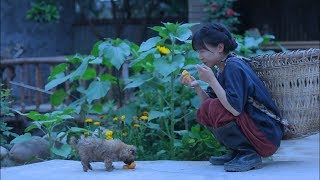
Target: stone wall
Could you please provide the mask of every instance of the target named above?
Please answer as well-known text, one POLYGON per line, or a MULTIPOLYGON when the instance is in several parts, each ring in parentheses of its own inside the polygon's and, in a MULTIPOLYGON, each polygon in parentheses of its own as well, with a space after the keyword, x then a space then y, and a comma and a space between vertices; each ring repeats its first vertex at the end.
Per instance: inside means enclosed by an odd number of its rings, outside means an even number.
POLYGON ((188 18, 189 22, 203 22, 205 18, 205 15, 203 11, 204 5, 205 4, 201 1, 197 0, 188 0, 188 18))
POLYGON ((147 24, 142 18, 141 20, 129 21, 121 24, 121 33, 117 32, 117 25, 120 22, 114 22, 111 20, 104 21, 101 23, 91 22, 91 25, 76 14, 75 9, 75 4, 74 0, 57 0, 60 8, 60 21, 57 23, 50 23, 50 24, 34 22, 26 19, 26 14, 31 6, 31 0, 1 0, 1 59, 5 59, 19 57, 42 57, 68 55, 78 53, 85 54, 89 53, 94 43, 95 43, 100 39, 94 34, 97 33, 104 38, 119 38, 128 40, 139 44, 150 37, 155 35, 154 31, 147 28, 156 25, 161 25, 161 22, 186 22, 189 20, 185 17, 173 18, 160 17, 157 21, 157 19, 150 20, 147 24))
POLYGON ((73 53, 73 30, 72 25, 75 13, 73 12, 74 6, 73 0, 58 0, 59 7, 61 8, 61 18, 59 22, 47 24, 34 22, 26 19, 26 13, 31 7, 31 0, 1 0, 1 58, 26 57, 57 56, 55 55, 69 54, 73 53))
POLYGON ((74 25, 74 35, 73 33, 74 41, 74 45, 73 45, 75 52, 80 53, 89 53, 95 43, 101 39, 95 35, 94 31, 99 34, 100 38, 109 38, 116 39, 114 38, 126 39, 139 45, 144 41, 153 36, 157 35, 157 33, 149 28, 156 25, 161 25, 159 21, 159 23, 143 25, 144 24, 131 24, 133 23, 122 25, 120 32, 121 33, 117 32, 116 24, 109 23, 103 24, 96 24, 92 26, 88 25, 74 25))

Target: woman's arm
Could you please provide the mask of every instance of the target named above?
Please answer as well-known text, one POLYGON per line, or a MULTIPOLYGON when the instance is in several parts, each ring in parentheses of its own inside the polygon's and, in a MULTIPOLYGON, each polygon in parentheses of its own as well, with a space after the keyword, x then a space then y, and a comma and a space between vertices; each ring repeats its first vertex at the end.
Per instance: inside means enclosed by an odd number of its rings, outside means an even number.
POLYGON ((202 102, 209 98, 208 94, 200 87, 200 85, 196 86, 194 86, 195 90, 201 101, 202 102))
POLYGON ((225 90, 222 87, 218 81, 215 76, 208 83, 210 86, 214 91, 219 100, 224 107, 231 113, 235 116, 238 116, 240 113, 233 108, 230 104, 227 99, 225 90))
POLYGON ((237 111, 230 105, 230 104, 227 99, 225 90, 222 87, 214 75, 212 71, 209 67, 205 66, 204 67, 198 66, 197 67, 197 71, 198 69, 200 79, 208 83, 209 85, 214 91, 219 100, 224 107, 231 113, 235 116, 237 116, 241 113, 237 111))

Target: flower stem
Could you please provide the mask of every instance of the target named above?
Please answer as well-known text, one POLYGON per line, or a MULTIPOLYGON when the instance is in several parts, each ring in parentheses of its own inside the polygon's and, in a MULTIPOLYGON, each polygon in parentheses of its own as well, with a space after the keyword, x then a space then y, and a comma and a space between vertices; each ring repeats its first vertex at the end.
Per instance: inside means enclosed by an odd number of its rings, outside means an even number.
POLYGON ((170 97, 170 126, 171 124, 170 131, 170 155, 172 159, 174 156, 174 138, 175 140, 174 133, 175 118, 174 111, 174 84, 175 76, 173 75, 171 76, 170 89, 171 92, 170 97))

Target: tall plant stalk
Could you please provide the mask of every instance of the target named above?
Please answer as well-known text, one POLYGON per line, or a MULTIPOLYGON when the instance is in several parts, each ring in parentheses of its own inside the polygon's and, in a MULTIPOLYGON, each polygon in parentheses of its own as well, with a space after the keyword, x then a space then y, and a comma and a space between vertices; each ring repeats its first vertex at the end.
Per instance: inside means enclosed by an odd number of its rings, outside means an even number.
POLYGON ((170 126, 171 124, 170 129, 170 154, 171 158, 174 157, 175 152, 174 151, 174 138, 175 140, 174 133, 175 118, 174 109, 174 84, 175 76, 172 75, 171 77, 170 84, 170 92, 171 90, 170 99, 170 126))

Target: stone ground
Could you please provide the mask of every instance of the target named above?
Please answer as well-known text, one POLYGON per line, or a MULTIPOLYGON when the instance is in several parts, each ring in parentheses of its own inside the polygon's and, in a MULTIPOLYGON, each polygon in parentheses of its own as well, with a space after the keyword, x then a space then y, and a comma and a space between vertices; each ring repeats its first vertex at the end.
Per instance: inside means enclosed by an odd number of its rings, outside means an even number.
POLYGON ((74 180, 98 179, 100 180, 105 179, 124 180, 128 179, 133 180, 169 180, 173 179, 194 180, 205 180, 213 179, 217 180, 240 179, 249 180, 254 179, 265 180, 263 179, 300 180, 319 180, 319 133, 305 138, 290 140, 284 140, 279 151, 270 158, 264 159, 264 163, 263 168, 245 172, 225 172, 222 166, 213 166, 207 161, 172 161, 168 160, 158 161, 136 161, 136 169, 130 170, 122 169, 123 162, 114 162, 115 169, 111 172, 104 171, 103 163, 100 162, 92 163, 93 171, 83 172, 82 167, 79 161, 61 160, 54 160, 21 166, 11 167, 1 169, 1 180, 59 180, 63 179, 74 180))

